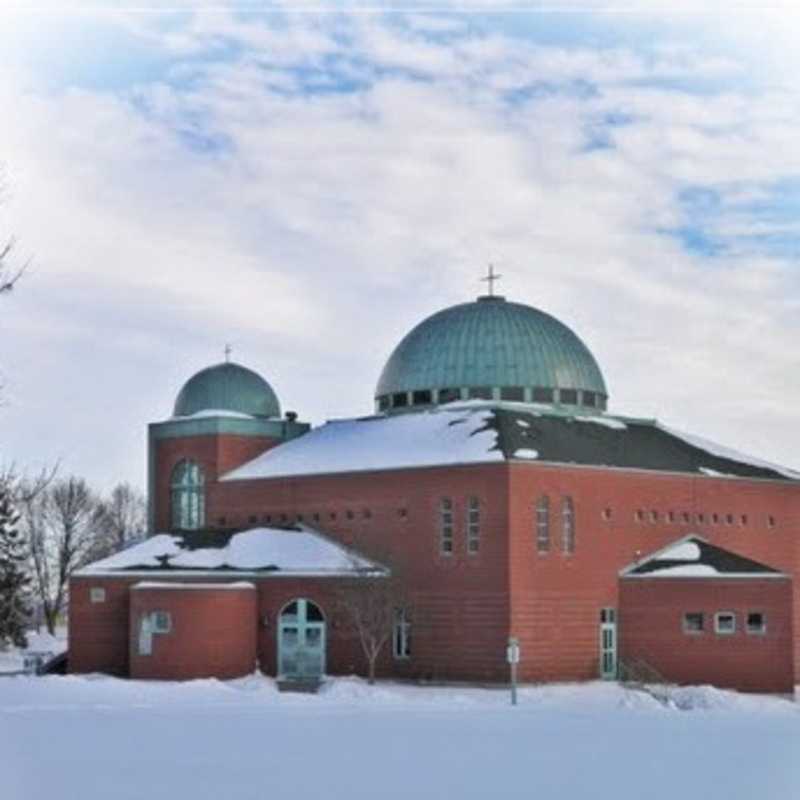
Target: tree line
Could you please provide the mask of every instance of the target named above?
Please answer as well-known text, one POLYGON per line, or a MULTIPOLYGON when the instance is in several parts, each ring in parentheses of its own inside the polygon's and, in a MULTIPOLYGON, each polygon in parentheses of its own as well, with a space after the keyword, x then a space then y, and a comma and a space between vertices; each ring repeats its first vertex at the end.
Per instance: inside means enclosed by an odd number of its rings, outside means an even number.
POLYGON ((14 470, 6 470, 0 477, 0 647, 12 644, 24 647, 26 630, 44 625, 51 635, 68 610, 68 586, 71 575, 83 566, 113 554, 143 539, 146 531, 146 502, 142 493, 127 483, 120 483, 104 494, 97 492, 80 476, 57 477, 55 469, 32 478, 17 475, 14 470))

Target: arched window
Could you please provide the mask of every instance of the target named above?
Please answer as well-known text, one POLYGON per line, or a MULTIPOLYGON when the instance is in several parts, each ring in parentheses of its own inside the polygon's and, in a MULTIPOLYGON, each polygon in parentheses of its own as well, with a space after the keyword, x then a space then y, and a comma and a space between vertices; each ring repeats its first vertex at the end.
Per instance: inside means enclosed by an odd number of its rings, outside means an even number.
POLYGON ((542 553, 549 552, 550 546, 549 499, 547 495, 542 495, 538 500, 536 506, 536 538, 537 552, 542 553))
POLYGON ((566 554, 574 553, 575 549, 575 521, 574 504, 571 496, 566 496, 562 498, 562 551, 566 554))
POLYGON ((172 528, 178 530, 197 530, 205 525, 205 516, 204 476, 201 466, 192 460, 182 460, 173 469, 170 483, 172 528))

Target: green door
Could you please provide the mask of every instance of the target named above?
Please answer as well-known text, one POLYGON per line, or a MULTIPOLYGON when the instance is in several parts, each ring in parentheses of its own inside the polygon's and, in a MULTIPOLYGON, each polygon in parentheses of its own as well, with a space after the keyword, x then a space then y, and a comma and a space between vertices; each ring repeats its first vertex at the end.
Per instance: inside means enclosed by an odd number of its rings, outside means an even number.
POLYGON ((280 616, 278 638, 278 677, 285 680, 313 680, 322 678, 325 668, 325 622, 321 611, 317 605, 307 599, 298 599, 290 602, 283 610, 280 616))
POLYGON ((616 612, 615 608, 602 608, 600 614, 599 644, 600 648, 600 677, 605 680, 613 680, 617 678, 617 633, 616 612))

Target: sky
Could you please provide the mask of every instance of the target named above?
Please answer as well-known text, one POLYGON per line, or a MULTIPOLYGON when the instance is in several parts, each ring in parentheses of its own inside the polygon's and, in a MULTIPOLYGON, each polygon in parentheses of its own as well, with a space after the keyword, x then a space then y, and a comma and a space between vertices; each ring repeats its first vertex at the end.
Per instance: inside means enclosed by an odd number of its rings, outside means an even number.
POLYGON ((235 360, 260 372, 275 388, 283 407, 314 423, 371 412, 376 379, 393 348, 411 327, 442 307, 476 298, 489 261, 504 275, 497 291, 557 316, 581 336, 602 366, 613 412, 649 417, 793 468, 800 467, 798 343, 800 339, 800 96, 796 84, 800 14, 791 3, 599 2, 328 3, 0 1, 0 160, 4 175, 0 236, 16 238, 15 258, 30 265, 14 292, 0 299, 0 462, 31 470, 54 462, 105 490, 121 479, 145 487, 146 423, 167 418, 182 383, 203 366, 221 361, 228 342, 235 360))

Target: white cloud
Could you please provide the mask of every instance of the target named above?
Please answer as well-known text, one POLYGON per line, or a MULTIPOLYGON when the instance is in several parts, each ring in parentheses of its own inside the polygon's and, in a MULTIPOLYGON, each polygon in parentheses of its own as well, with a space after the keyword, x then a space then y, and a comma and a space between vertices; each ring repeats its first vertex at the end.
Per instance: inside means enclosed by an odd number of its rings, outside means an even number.
MULTIPOLYGON (((62 455, 67 465, 107 482, 118 477, 144 482, 143 424, 168 413, 174 391, 193 370, 220 356, 224 341, 235 340, 238 356, 273 380, 284 403, 315 419, 366 412, 383 361, 407 328, 441 306, 473 297, 486 261, 499 260, 507 294, 548 310, 573 325, 596 353, 610 383, 614 406, 632 413, 658 414, 677 425, 797 466, 791 431, 798 388, 792 345, 798 334, 797 279, 789 265, 764 253, 705 259, 660 232, 684 222, 677 192, 688 184, 712 185, 731 203, 763 195, 763 184, 800 169, 792 142, 800 114, 791 91, 738 91, 735 84, 699 95, 663 83, 694 75, 700 80, 737 75, 739 63, 666 42, 652 51, 544 44, 465 30, 458 40, 436 43, 419 24, 406 30, 370 15, 349 18, 292 17, 279 31, 262 22, 199 15, 165 39, 154 35, 153 20, 137 20, 133 35, 169 52, 172 64, 161 82, 145 81, 129 92, 91 89, 20 93, 19 84, 0 78, 0 101, 15 109, 13 124, 0 129, 0 153, 7 153, 14 181, 13 225, 36 258, 36 272, 5 306, 3 325, 20 344, 2 366, 13 378, 0 424, 10 457, 62 455), (586 151, 587 127, 599 125, 614 147, 586 151), (195 59, 222 39, 235 49, 224 58, 195 59), (364 88, 336 92, 334 71, 364 88), (312 95, 299 90, 310 78, 301 66, 318 82, 312 95), (623 125, 602 126, 608 116, 623 115, 623 125), (534 88, 510 101, 507 91, 534 88), (575 92, 575 81, 595 87, 575 92)), ((748 228, 740 212, 716 220, 716 236, 748 228)))

